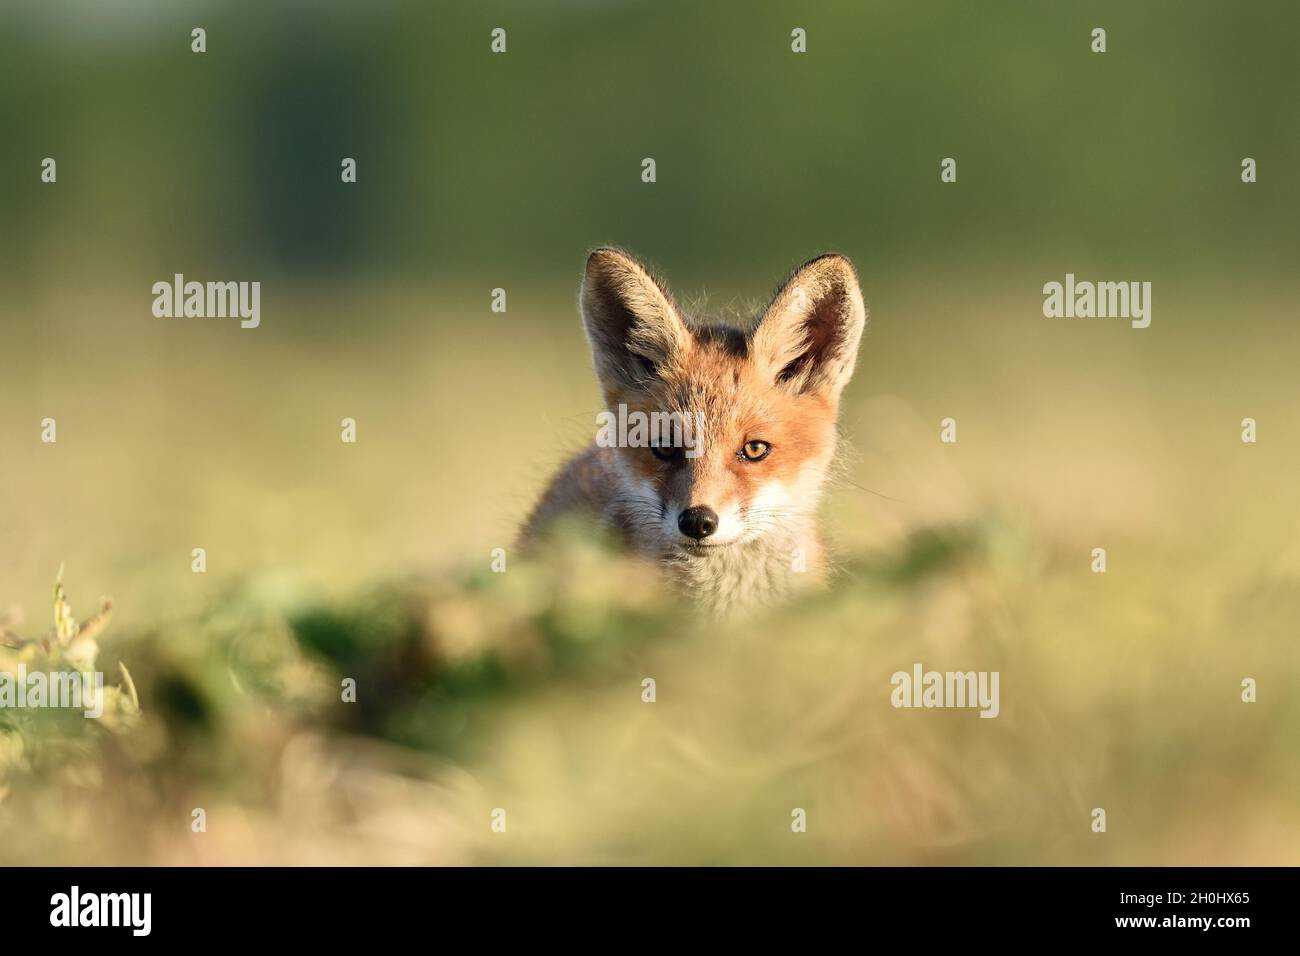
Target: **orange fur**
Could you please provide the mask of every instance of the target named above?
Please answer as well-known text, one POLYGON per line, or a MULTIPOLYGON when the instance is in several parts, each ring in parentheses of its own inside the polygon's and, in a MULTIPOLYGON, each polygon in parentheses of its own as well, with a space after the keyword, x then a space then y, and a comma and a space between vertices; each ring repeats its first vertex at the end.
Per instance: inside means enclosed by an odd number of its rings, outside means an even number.
POLYGON ((852 373, 866 315, 853 266, 841 255, 820 256, 794 271, 753 329, 697 324, 685 318, 662 285, 634 258, 616 249, 597 249, 589 258, 581 297, 583 317, 607 409, 646 414, 676 413, 704 424, 698 442, 665 462, 649 447, 603 447, 595 442, 557 473, 524 527, 525 543, 539 538, 558 516, 575 511, 589 512, 622 533, 631 548, 661 562, 672 578, 710 609, 728 611, 762 603, 824 573, 823 549, 815 525, 817 503, 835 451, 839 396, 852 373), (684 532, 681 513, 703 507, 716 518, 715 529, 698 539, 684 532), (761 460, 748 460, 743 451, 750 442, 763 442, 769 450, 761 460))

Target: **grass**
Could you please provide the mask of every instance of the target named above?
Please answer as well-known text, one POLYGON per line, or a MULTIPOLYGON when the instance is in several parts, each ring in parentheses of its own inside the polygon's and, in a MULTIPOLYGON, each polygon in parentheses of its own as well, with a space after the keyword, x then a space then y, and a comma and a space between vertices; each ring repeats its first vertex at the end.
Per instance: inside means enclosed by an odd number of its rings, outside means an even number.
MULTIPOLYGON (((8 600, 33 608, 62 560, 71 593, 113 591, 113 618, 95 636, 94 665, 122 685, 119 726, 48 711, 0 714, 0 863, 68 863, 1295 863, 1300 853, 1298 745, 1300 562, 1291 479, 1300 449, 1284 422, 1294 400, 1270 340, 1218 352, 1171 329, 1158 352, 1122 331, 1079 330, 1067 351, 1057 329, 959 322, 900 331, 885 318, 872 332, 844 414, 846 474, 825 509, 840 571, 831 590, 738 627, 688 621, 633 568, 580 533, 541 560, 489 568, 552 462, 581 440, 594 399, 578 336, 520 329, 487 376, 463 360, 491 330, 377 331, 374 340, 290 342, 273 325, 256 351, 235 335, 156 370, 132 347, 76 390, 55 383, 30 390, 61 415, 57 448, 11 434, 13 508, 1 517, 16 546, 0 557, 8 600), (927 669, 1000 671, 1002 713, 992 721, 961 710, 894 710, 889 676, 920 661, 927 669), (256 400, 206 377, 239 361, 256 400), (1216 361, 1225 364, 1237 385, 1206 391, 1200 373, 1216 361), (1245 408, 1262 422, 1260 444, 1243 446, 1236 433, 1245 408), (358 417, 360 442, 343 447, 334 426, 347 413, 358 417), (959 418, 958 445, 937 442, 939 418, 959 418), (210 572, 191 574, 189 549, 206 546, 210 572), (1095 546, 1108 548, 1107 573, 1089 570, 1095 546), (792 809, 807 810, 808 832, 791 833, 792 809), (506 834, 489 829, 494 808, 507 810, 506 834), (1258 681, 1258 702, 1241 701, 1245 677, 1258 681), (190 397, 181 407, 152 399, 176 390, 190 397), (1090 829, 1096 807, 1108 814, 1105 834, 1090 829), (643 679, 656 680, 656 702, 642 702, 643 679), (194 808, 206 811, 206 832, 191 829, 194 808), (344 680, 356 680, 356 703, 343 701, 344 680)), ((62 590, 55 640, 10 618, 11 631, 38 639, 0 650, 6 671, 22 653, 56 668, 76 635, 62 590)), ((68 334, 69 366, 102 343, 68 334)), ((933 314, 920 300, 898 310, 933 314)))
POLYGON ((4 831, 7 862, 467 862, 1282 863, 1294 860, 1297 836, 1294 698, 1277 692, 1296 679, 1295 661, 1261 656, 1263 641, 1224 641, 1223 631, 1265 596, 1271 605, 1300 611, 1300 582, 1275 582, 1262 594, 1234 594, 1194 607, 1098 579, 1094 599, 1082 601, 1070 577, 1091 572, 1057 566, 1030 547, 1023 530, 992 519, 971 526, 925 529, 891 550, 849 563, 834 590, 736 629, 683 621, 633 588, 634 568, 578 538, 541 562, 449 580, 393 582, 344 602, 318 603, 239 586, 186 625, 131 636, 142 711, 124 728, 78 719, 6 727, 4 831), (1003 712, 993 721, 966 711, 906 711, 889 707, 889 675, 917 661, 934 668, 999 670, 1003 712), (1240 702, 1240 677, 1268 665, 1258 704, 1240 702), (490 812, 501 806, 509 816, 505 835, 489 831, 490 812), (790 812, 808 812, 808 833, 790 833, 790 812), (1106 834, 1088 829, 1094 806, 1107 811, 1106 834), (207 811, 207 832, 189 831, 194 806, 207 811), (357 681, 356 703, 341 700, 345 677, 357 681), (640 699, 645 677, 656 680, 656 702, 640 699))

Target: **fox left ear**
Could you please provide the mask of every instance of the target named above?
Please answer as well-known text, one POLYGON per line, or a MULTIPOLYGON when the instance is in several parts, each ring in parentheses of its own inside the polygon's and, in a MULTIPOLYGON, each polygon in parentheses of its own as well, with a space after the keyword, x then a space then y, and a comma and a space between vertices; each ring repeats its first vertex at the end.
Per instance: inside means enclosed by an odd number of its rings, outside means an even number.
POLYGON ((640 388, 691 345, 691 334, 671 298, 643 265, 627 253, 611 247, 595 249, 589 256, 580 296, 584 325, 592 351, 598 376, 605 388, 640 388))
POLYGON ((775 382, 800 394, 817 394, 834 401, 852 376, 866 313, 854 266, 845 256, 828 253, 799 266, 780 289, 752 334, 751 355, 768 366, 775 382))

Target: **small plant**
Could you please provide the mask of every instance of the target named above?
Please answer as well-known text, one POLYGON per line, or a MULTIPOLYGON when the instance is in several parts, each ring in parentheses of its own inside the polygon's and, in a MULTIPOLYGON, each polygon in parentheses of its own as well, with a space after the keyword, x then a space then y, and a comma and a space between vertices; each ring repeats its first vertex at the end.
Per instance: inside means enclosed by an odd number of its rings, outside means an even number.
POLYGON ((89 688, 81 684, 85 711, 61 709, 45 705, 25 706, 0 693, 0 800, 5 797, 13 773, 32 769, 36 755, 45 752, 60 752, 85 743, 88 735, 96 733, 89 725, 98 724, 115 733, 135 726, 141 710, 134 682, 124 663, 117 664, 122 681, 116 686, 103 687, 96 668, 100 637, 112 617, 112 600, 104 599, 98 612, 78 625, 63 585, 61 567, 53 591, 54 628, 35 638, 23 638, 17 631, 23 617, 15 609, 0 614, 0 680, 14 688, 22 675, 40 675, 53 688, 57 675, 75 674, 92 677, 89 688), (95 719, 86 721, 87 711, 96 713, 95 719))

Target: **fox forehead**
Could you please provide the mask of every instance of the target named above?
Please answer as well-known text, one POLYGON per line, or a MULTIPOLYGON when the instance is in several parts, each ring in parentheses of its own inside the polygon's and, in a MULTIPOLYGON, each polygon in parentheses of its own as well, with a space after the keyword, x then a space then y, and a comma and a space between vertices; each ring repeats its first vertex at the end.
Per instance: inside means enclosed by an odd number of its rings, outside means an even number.
POLYGON ((813 395, 797 395, 779 387, 762 367, 750 360, 740 330, 731 330, 735 336, 697 335, 697 342, 670 366, 657 369, 655 377, 636 389, 617 389, 609 397, 612 404, 622 403, 645 414, 676 413, 703 424, 696 455, 673 464, 659 461, 648 448, 631 447, 619 449, 633 475, 656 488, 661 497, 695 500, 700 485, 707 485, 712 497, 751 498, 773 483, 791 488, 811 470, 823 472, 835 448, 835 410, 833 404, 813 395), (746 462, 737 456, 747 441, 765 441, 772 447, 770 456, 759 462, 746 462))
POLYGON ((778 390, 773 383, 764 381, 760 371, 749 357, 743 333, 732 328, 736 338, 702 337, 672 362, 656 368, 654 376, 633 387, 616 388, 607 396, 611 404, 622 403, 646 413, 663 412, 694 416, 702 414, 710 431, 728 432, 747 427, 759 427, 787 412, 793 397, 778 390))

